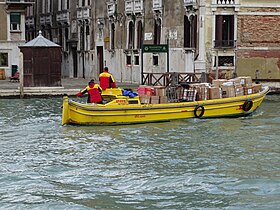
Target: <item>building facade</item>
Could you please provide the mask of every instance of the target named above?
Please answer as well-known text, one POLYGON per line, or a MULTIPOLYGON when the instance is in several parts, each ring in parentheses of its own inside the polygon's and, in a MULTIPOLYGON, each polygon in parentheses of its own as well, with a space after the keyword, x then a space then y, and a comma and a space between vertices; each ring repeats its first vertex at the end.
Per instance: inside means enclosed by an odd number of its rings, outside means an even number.
POLYGON ((0 59, 0 69, 4 70, 6 77, 10 77, 18 68, 21 62, 19 57, 20 51, 18 46, 25 44, 25 18, 26 8, 32 4, 21 0, 10 0, 8 1, 4 0, 0 0, 0 59))
POLYGON ((26 21, 26 36, 28 40, 35 38, 40 29, 46 38, 62 46, 62 76, 69 77, 97 78, 104 66, 108 66, 110 72, 114 74, 116 80, 120 82, 141 83, 141 65, 143 65, 144 72, 151 73, 180 72, 185 73, 212 73, 230 78, 236 75, 249 75, 255 78, 257 70, 259 79, 268 80, 280 80, 280 52, 279 41, 280 8, 278 0, 247 0, 103 0, 37 0, 33 6, 28 9, 26 21), (142 61, 141 48, 143 44, 152 44, 156 45, 165 44, 169 45, 169 63, 165 53, 144 53, 142 61))

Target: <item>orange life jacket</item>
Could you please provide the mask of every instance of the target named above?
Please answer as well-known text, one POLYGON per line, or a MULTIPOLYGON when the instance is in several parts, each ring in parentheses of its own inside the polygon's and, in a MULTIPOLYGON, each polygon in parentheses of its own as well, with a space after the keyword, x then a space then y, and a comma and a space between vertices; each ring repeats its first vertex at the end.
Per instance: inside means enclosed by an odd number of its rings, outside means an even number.
POLYGON ((103 91, 104 90, 107 88, 115 88, 116 86, 116 84, 112 75, 113 74, 111 74, 107 72, 102 72, 99 76, 100 85, 103 91))

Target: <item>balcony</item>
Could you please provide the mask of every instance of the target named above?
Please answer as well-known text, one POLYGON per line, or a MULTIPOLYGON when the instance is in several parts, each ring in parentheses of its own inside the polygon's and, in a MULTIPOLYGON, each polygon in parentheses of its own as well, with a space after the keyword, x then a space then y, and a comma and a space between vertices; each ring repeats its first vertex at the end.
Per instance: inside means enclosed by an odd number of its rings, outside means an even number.
POLYGON ((66 10, 62 10, 64 11, 59 11, 56 16, 56 18, 57 22, 69 24, 70 22, 70 12, 66 10))
POLYGON ((114 16, 116 11, 116 7, 115 3, 111 2, 110 1, 107 5, 107 13, 109 17, 112 16, 114 16))
POLYGON ((143 13, 143 0, 135 0, 134 3, 134 13, 143 13))
POLYGON ((6 9, 9 10, 24 10, 29 6, 31 6, 35 3, 33 2, 27 2, 23 0, 6 0, 6 7, 7 5, 6 9))
POLYGON ((219 49, 231 48, 235 48, 236 46, 236 40, 214 40, 214 48, 219 49))
POLYGON ((197 5, 196 0, 184 0, 184 5, 185 7, 192 6, 196 6, 197 5))
POLYGON ((125 1, 125 13, 128 14, 132 14, 133 12, 133 1, 131 0, 127 0, 129 1, 125 1))
POLYGON ((162 8, 162 0, 153 0, 153 10, 155 11, 156 10, 160 10, 161 12, 162 8))
POLYGON ((77 11, 77 17, 78 21, 80 19, 90 19, 90 8, 86 7, 80 7, 82 8, 78 8, 77 11))
POLYGON ((34 17, 26 17, 26 25, 30 27, 34 27, 35 24, 34 17))
POLYGON ((240 0, 212 0, 212 5, 215 5, 219 7, 232 7, 240 4, 240 0))

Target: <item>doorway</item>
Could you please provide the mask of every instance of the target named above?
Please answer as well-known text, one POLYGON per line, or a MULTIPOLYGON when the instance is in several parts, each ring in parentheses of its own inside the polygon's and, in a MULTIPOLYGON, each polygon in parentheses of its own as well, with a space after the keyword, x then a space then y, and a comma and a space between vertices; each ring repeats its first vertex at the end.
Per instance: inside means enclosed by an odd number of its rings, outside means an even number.
POLYGON ((75 47, 73 48, 72 49, 73 63, 73 77, 76 78, 77 78, 78 73, 77 62, 77 48, 75 47))

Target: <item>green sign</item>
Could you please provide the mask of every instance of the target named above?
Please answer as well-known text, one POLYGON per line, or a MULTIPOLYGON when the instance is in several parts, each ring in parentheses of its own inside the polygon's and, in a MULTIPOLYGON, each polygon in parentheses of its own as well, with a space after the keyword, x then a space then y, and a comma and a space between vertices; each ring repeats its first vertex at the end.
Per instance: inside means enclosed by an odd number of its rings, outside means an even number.
POLYGON ((161 45, 143 45, 142 52, 145 53, 168 53, 168 46, 167 44, 163 44, 161 45))

